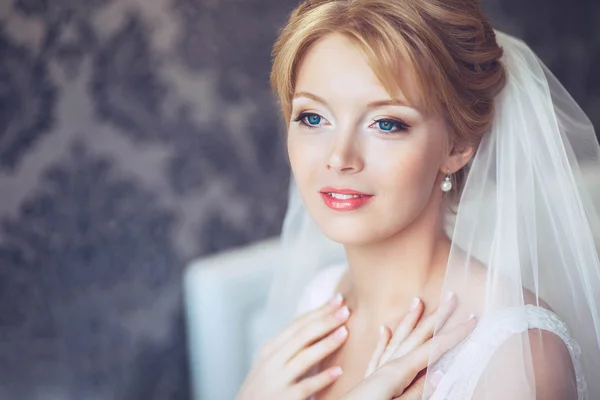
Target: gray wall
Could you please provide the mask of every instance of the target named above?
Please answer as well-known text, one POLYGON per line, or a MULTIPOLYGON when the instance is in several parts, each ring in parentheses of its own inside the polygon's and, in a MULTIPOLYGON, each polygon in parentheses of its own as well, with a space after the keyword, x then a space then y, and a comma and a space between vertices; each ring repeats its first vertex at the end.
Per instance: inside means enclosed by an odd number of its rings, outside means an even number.
MULTIPOLYGON (((181 273, 187 260, 277 234, 284 213, 288 175, 278 111, 268 89, 269 51, 277 31, 296 0, 0 0, 0 399, 187 399, 189 395, 181 301, 181 273)), ((491 0, 485 4, 497 26, 526 39, 600 126, 600 74, 600 32, 600 3, 592 1, 491 0)))

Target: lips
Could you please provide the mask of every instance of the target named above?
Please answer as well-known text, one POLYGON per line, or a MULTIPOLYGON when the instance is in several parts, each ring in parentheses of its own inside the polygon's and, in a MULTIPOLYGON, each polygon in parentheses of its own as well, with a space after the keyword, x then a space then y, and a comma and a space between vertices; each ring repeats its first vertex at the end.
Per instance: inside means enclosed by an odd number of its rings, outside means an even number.
POLYGON ((322 198, 325 204, 330 208, 337 211, 350 211, 358 209, 367 204, 374 196, 369 194, 349 189, 341 189, 330 187, 325 187, 320 192, 322 198))

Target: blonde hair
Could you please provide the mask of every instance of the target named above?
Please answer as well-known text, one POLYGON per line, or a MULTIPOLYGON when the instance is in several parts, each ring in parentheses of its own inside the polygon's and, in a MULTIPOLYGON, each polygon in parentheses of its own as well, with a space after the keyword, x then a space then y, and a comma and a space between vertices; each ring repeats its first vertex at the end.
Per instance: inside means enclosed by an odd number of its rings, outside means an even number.
MULTIPOLYGON (((483 14, 478 0, 306 0, 293 11, 274 46, 271 84, 279 100, 285 120, 289 122, 299 63, 311 45, 329 33, 342 33, 352 40, 365 55, 372 69, 390 94, 400 87, 400 66, 405 66, 415 79, 420 96, 420 107, 428 112, 440 113, 444 117, 450 136, 450 145, 468 145, 477 148, 483 135, 491 126, 494 111, 493 100, 506 84, 506 72, 500 61, 502 50, 496 42, 495 34, 488 20, 483 14)), ((467 172, 463 169, 454 174, 455 194, 459 195, 467 172)))

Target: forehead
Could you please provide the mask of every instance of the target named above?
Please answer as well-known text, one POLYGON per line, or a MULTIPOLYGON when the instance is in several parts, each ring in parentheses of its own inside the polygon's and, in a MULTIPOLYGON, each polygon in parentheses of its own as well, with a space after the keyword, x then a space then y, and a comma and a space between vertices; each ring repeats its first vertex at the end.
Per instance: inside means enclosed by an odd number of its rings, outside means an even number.
POLYGON ((366 55, 356 43, 346 36, 338 33, 333 33, 323 37, 314 43, 305 54, 299 66, 295 86, 295 92, 310 91, 315 91, 338 98, 348 100, 358 100, 363 99, 365 103, 372 100, 397 99, 404 101, 419 99, 419 93, 412 73, 400 65, 396 71, 392 71, 395 81, 393 85, 384 85, 366 55))

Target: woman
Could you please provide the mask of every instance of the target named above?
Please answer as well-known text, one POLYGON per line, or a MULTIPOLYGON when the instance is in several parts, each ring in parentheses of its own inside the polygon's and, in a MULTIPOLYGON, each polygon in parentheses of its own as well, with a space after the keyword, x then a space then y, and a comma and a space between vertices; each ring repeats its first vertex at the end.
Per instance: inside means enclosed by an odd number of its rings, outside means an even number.
POLYGON ((272 81, 288 125, 288 151, 294 179, 283 237, 290 254, 274 281, 269 321, 283 322, 297 313, 303 314, 265 346, 239 394, 239 399, 421 399, 600 399, 600 364, 600 264, 594 238, 598 238, 598 216, 585 189, 578 185, 582 167, 600 169, 600 151, 591 123, 558 82, 524 43, 493 30, 476 0, 308 0, 295 9, 275 45, 272 81), (333 253, 327 241, 343 245, 344 262, 333 267, 326 262, 333 253))

